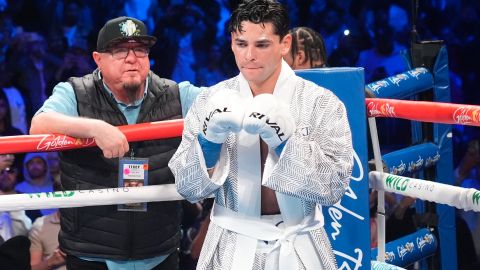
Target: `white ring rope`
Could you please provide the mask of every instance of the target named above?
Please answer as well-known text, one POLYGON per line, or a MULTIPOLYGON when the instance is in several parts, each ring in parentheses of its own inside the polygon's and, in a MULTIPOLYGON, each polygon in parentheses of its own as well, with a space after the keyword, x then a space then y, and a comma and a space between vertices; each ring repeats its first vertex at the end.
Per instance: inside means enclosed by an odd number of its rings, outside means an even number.
POLYGON ((425 180, 405 177, 395 175, 376 171, 369 172, 369 181, 370 187, 376 190, 382 190, 396 193, 424 200, 444 204, 468 211, 471 210, 480 212, 480 191, 472 188, 464 188, 425 180))
POLYGON ((105 205, 113 205, 117 204, 145 202, 162 201, 183 200, 184 198, 178 193, 174 184, 165 184, 163 185, 157 185, 138 187, 124 187, 100 189, 88 190, 62 191, 25 194, 4 195, 0 196, 0 211, 7 211, 56 208, 62 208, 105 205))

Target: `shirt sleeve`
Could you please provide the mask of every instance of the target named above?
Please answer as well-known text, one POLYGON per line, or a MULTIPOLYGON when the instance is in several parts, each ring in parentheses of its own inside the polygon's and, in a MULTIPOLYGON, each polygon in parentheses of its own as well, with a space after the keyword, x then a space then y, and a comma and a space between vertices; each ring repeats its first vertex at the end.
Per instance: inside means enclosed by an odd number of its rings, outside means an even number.
POLYGON ((26 215, 25 210, 18 210, 16 211, 9 211, 12 221, 12 227, 14 231, 15 235, 27 235, 30 230, 32 226, 32 223, 29 217, 26 215))
POLYGON ((185 117, 196 98, 199 93, 207 87, 198 87, 193 85, 189 82, 188 81, 184 81, 179 83, 180 98, 182 109, 182 113, 183 117, 185 117))
POLYGON ((39 251, 43 251, 43 248, 41 238, 41 229, 43 226, 44 221, 45 217, 39 217, 41 218, 37 218, 33 224, 32 228, 29 233, 29 238, 31 243, 30 250, 32 251, 36 250, 39 251))
POLYGON ((77 103, 75 95, 74 90, 71 84, 67 82, 61 82, 54 87, 52 95, 46 100, 41 108, 37 111, 35 115, 36 115, 42 112, 57 112, 65 115, 77 117, 78 115, 77 107, 77 103))

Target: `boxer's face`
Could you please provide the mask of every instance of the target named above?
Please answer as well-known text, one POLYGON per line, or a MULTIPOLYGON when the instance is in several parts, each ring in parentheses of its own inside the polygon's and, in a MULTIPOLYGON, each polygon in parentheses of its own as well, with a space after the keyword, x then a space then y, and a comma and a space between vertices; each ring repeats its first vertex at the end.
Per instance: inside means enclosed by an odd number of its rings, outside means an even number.
POLYGON ((273 23, 255 24, 247 21, 243 21, 241 26, 242 31, 232 32, 232 42, 231 46, 235 57, 236 63, 240 71, 247 80, 252 88, 258 87, 260 88, 264 85, 275 85, 276 81, 281 70, 282 57, 288 54, 291 43, 291 35, 287 35, 282 39, 275 33, 273 23))

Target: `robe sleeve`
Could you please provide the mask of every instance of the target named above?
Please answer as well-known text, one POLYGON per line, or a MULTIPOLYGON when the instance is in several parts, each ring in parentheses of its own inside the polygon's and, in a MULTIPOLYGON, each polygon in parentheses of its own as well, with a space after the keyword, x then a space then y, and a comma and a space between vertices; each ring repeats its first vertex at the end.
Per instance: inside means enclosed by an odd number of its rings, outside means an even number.
POLYGON ((309 129, 297 130, 287 143, 281 155, 270 176, 263 180, 262 184, 274 190, 291 196, 325 205, 332 205, 340 200, 348 186, 353 165, 354 151, 352 145, 351 133, 345 107, 332 92, 328 91, 316 100, 309 118, 310 125, 309 129))
POLYGON ((210 95, 210 91, 205 90, 200 93, 187 114, 184 120, 184 127, 182 135, 182 140, 180 145, 168 164, 175 177, 175 184, 178 192, 187 200, 191 202, 196 202, 209 196, 222 186, 227 177, 229 169, 229 155, 224 144, 222 147, 220 158, 211 177, 209 176, 202 151, 198 141, 198 134, 202 125, 201 117, 204 113, 205 102, 208 95, 210 95))

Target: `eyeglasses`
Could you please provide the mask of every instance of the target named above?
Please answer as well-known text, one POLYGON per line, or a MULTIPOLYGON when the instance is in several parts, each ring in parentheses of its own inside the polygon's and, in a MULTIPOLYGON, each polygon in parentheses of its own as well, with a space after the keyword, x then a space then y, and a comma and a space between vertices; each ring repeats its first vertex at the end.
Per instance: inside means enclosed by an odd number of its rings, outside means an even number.
POLYGON ((15 170, 12 168, 8 167, 0 171, 0 175, 5 174, 3 173, 11 174, 15 173, 15 170))
POLYGON ((118 60, 125 59, 128 55, 130 51, 133 51, 134 55, 139 58, 143 58, 149 55, 149 49, 144 47, 127 48, 123 47, 118 47, 120 48, 115 48, 107 50, 112 56, 114 59, 118 60))

